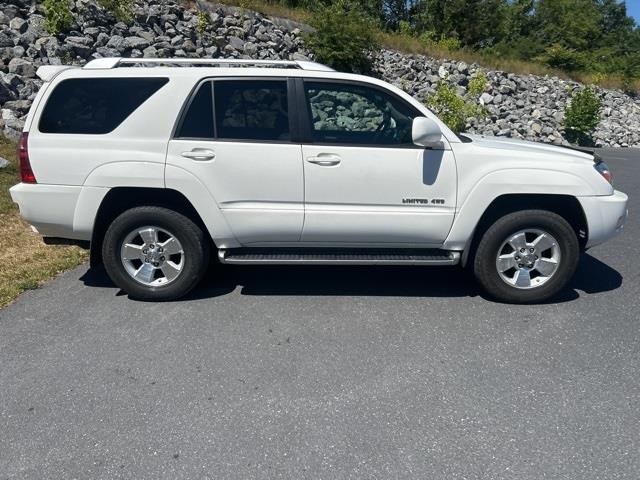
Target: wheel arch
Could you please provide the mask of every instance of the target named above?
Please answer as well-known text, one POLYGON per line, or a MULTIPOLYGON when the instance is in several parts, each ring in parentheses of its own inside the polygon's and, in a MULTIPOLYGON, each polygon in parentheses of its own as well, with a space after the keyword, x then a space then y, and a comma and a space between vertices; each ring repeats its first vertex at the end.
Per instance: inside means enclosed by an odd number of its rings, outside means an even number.
POLYGON ((97 211, 91 240, 90 261, 91 266, 99 265, 102 261, 101 254, 103 239, 107 229, 113 220, 125 211, 139 206, 153 206, 164 207, 178 212, 188 217, 206 232, 209 230, 197 210, 183 194, 173 189, 138 187, 116 187, 110 189, 104 197, 97 211))
POLYGON ((461 260, 462 266, 466 266, 472 260, 480 240, 488 228, 498 219, 508 214, 524 210, 546 210, 557 214, 566 220, 571 226, 576 234, 581 249, 585 249, 588 238, 588 225, 585 213, 578 199, 571 195, 547 194, 506 194, 496 197, 487 207, 478 221, 465 247, 461 260))

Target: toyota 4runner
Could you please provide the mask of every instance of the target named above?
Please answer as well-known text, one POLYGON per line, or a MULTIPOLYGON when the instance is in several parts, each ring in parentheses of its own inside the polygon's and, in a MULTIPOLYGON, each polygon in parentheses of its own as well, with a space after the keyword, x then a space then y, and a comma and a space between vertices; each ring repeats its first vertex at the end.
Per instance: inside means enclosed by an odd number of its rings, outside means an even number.
POLYGON ((550 298, 566 286, 576 269, 581 251, 605 241, 621 231, 627 215, 627 195, 613 190, 609 168, 593 153, 502 138, 455 134, 429 110, 403 91, 378 79, 336 72, 313 62, 233 60, 142 59, 100 58, 82 67, 42 66, 37 73, 45 82, 34 100, 18 147, 22 182, 10 190, 23 215, 49 243, 74 242, 90 244, 92 265, 102 261, 111 279, 134 299, 165 300, 180 298, 198 284, 208 268, 211 251, 225 264, 468 265, 485 291, 498 300, 517 303, 539 302, 550 298))

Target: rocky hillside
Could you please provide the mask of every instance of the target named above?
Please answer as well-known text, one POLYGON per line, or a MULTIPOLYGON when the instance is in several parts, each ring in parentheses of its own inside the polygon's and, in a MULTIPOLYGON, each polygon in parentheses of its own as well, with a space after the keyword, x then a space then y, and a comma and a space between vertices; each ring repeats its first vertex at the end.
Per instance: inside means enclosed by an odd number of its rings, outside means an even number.
MULTIPOLYGON (((45 29, 41 4, 30 1, 13 0, 0 3, 0 101, 2 117, 0 127, 6 136, 16 138, 22 127, 26 113, 41 83, 35 74, 37 67, 44 64, 82 64, 93 58, 109 56, 148 57, 229 57, 263 59, 307 59, 311 56, 305 48, 301 32, 308 27, 280 19, 270 19, 249 11, 219 6, 199 0, 197 6, 190 6, 171 0, 154 0, 137 3, 133 22, 129 25, 119 22, 95 4, 93 0, 76 0, 73 6, 75 24, 66 35, 50 36, 45 29), (196 15, 196 7, 206 12, 205 17, 196 15)), ((490 112, 490 117, 482 121, 472 120, 468 126, 468 131, 555 143, 565 142, 561 125, 564 110, 573 90, 581 87, 577 83, 549 77, 523 76, 488 70, 489 85, 481 100, 490 112)), ((423 101, 441 79, 446 78, 462 93, 478 66, 384 50, 376 55, 375 73, 423 101)), ((597 89, 604 102, 604 120, 594 136, 598 146, 640 146, 640 101, 618 91, 597 89)))

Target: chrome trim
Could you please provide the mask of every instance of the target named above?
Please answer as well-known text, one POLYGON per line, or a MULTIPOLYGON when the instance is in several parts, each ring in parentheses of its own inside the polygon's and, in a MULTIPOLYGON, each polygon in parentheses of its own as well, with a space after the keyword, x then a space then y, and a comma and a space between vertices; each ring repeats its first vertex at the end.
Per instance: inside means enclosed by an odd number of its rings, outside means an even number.
POLYGON ((83 68, 92 70, 99 69, 111 69, 126 65, 133 67, 140 65, 150 64, 171 66, 172 65, 180 65, 189 66, 193 65, 218 66, 269 67, 290 68, 295 68, 308 71, 336 71, 331 68, 322 64, 310 61, 272 60, 230 59, 180 58, 136 58, 106 57, 93 60, 87 63, 83 68))

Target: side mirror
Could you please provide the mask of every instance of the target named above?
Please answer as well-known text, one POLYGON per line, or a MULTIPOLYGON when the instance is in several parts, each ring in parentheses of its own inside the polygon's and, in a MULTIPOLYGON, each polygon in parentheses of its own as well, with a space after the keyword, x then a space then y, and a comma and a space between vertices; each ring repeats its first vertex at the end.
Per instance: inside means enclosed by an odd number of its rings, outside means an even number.
POLYGON ((442 142, 442 133, 436 122, 429 118, 425 117, 417 117, 413 119, 412 130, 412 139, 413 143, 419 146, 427 147, 436 146, 442 142))

